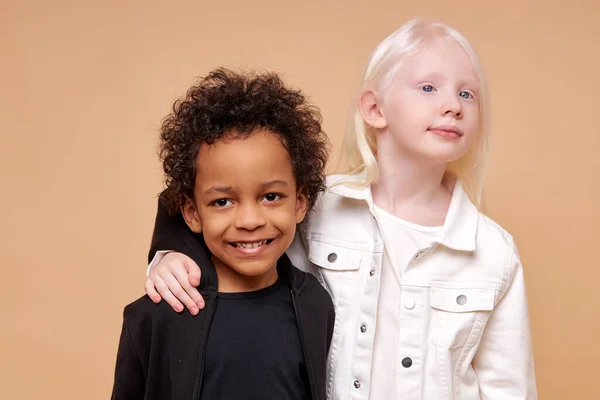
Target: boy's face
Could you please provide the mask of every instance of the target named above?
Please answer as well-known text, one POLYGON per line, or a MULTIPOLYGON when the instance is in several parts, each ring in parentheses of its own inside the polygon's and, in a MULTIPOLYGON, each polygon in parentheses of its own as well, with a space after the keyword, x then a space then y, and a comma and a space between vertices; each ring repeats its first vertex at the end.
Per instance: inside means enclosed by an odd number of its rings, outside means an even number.
POLYGON ((266 274, 276 274, 275 268, 277 261, 290 245, 294 237, 297 223, 301 222, 306 214, 307 200, 303 190, 297 188, 289 154, 276 135, 267 131, 259 131, 246 138, 221 139, 211 146, 203 144, 199 151, 193 201, 188 199, 182 209, 185 220, 193 231, 203 233, 205 241, 212 254, 232 270, 233 275, 259 278, 266 274))

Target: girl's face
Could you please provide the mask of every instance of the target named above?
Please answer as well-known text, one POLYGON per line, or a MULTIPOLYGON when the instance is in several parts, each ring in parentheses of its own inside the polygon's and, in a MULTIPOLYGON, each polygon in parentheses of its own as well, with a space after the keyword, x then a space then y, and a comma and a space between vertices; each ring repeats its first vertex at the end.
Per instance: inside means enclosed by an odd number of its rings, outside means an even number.
POLYGON ((384 124, 378 137, 378 148, 392 146, 395 151, 435 164, 449 163, 458 159, 465 154, 478 134, 479 122, 479 84, 471 63, 465 51, 457 45, 441 39, 436 39, 430 46, 406 60, 394 78, 390 87, 384 91, 380 104, 380 111, 384 124))

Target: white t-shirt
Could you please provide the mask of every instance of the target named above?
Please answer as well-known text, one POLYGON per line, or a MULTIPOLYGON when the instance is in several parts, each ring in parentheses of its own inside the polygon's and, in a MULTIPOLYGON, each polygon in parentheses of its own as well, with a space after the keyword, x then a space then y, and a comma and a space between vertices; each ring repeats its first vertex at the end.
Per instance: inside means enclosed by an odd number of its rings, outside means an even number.
POLYGON ((430 245, 441 231, 443 226, 433 227, 420 226, 398 218, 374 205, 374 214, 379 224, 385 247, 385 252, 382 265, 380 290, 379 294, 376 327, 371 374, 370 399, 383 400, 397 400, 398 383, 400 378, 401 356, 398 352, 398 343, 401 328, 398 311, 402 301, 400 282, 407 265, 417 251, 430 245))

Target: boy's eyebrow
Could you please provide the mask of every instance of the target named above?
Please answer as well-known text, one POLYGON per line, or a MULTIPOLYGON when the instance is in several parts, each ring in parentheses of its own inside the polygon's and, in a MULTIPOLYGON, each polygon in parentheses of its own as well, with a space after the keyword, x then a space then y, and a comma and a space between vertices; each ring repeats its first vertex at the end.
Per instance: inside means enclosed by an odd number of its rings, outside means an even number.
MULTIPOLYGON (((223 193, 228 194, 235 191, 232 186, 226 186, 214 186, 205 191, 205 194, 208 195, 214 193, 223 193)), ((279 185, 280 186, 285 186, 285 187, 289 186, 288 182, 281 180, 275 180, 266 182, 261 185, 262 191, 270 187, 279 185)))
POLYGON ((207 194, 207 195, 215 192, 220 193, 229 193, 233 191, 233 188, 230 186, 214 186, 205 191, 205 194, 207 194))
POLYGON ((281 186, 285 186, 285 187, 289 186, 287 181, 282 180, 271 180, 273 181, 264 182, 262 186, 263 190, 269 187, 273 186, 277 186, 277 185, 281 186))

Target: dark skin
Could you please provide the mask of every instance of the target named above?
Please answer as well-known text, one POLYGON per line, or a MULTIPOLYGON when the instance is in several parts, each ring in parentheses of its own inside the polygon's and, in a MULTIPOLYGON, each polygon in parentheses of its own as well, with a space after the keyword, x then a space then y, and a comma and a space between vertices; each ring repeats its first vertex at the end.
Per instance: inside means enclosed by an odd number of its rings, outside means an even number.
POLYGON ((276 263, 291 244, 296 231, 296 225, 304 219, 307 209, 307 195, 297 187, 288 152, 276 134, 266 131, 259 131, 245 138, 224 138, 211 145, 202 144, 198 157, 197 174, 194 191, 194 199, 187 197, 181 208, 182 215, 190 229, 197 233, 203 233, 204 239, 213 256, 213 261, 217 270, 220 292, 243 292, 256 290, 272 285, 277 279, 276 263))

